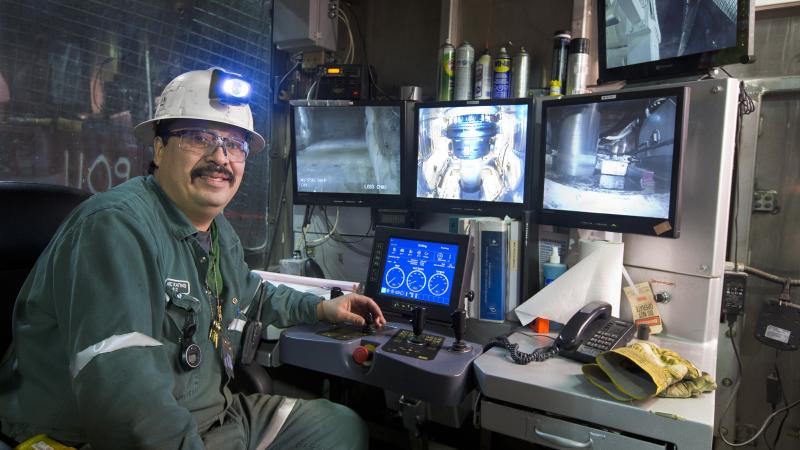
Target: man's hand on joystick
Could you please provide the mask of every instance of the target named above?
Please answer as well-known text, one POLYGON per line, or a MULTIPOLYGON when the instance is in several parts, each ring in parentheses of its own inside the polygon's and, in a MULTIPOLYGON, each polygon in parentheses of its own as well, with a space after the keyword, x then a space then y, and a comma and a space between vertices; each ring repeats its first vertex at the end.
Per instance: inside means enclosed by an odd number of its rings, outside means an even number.
POLYGON ((344 322, 353 324, 359 326, 363 326, 366 322, 365 317, 370 313, 372 314, 375 327, 379 329, 385 325, 386 321, 379 307, 371 298, 358 294, 351 293, 328 300, 324 300, 318 303, 316 307, 317 319, 326 321, 332 323, 339 323, 344 322))

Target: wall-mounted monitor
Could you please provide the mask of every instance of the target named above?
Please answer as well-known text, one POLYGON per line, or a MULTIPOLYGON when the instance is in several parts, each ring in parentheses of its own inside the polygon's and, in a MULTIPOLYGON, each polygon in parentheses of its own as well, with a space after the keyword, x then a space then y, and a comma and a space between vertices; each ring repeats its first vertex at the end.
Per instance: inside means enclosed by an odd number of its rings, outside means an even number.
POLYGON ((656 89, 626 90, 548 100, 543 101, 541 106, 542 134, 542 147, 537 199, 539 223, 589 229, 677 238, 679 233, 681 157, 684 148, 689 89, 683 86, 656 89))
POLYGON ((531 147, 534 113, 532 99, 510 99, 506 100, 483 100, 423 103, 415 105, 416 187, 414 210, 480 215, 513 215, 526 209, 529 204, 531 147))
POLYGON ((471 273, 473 254, 468 235, 436 232, 376 226, 372 255, 369 264, 365 294, 375 300, 384 312, 409 316, 416 305, 426 308, 426 317, 433 321, 448 322, 453 311, 459 307, 469 287, 469 278, 465 278, 465 273, 471 273))
POLYGON ((711 68, 729 64, 753 62, 754 58, 754 0, 598 0, 599 74, 600 82, 662 78, 703 73, 711 68))
POLYGON ((406 110, 408 103, 400 102, 313 102, 293 104, 291 119, 291 149, 293 173, 293 192, 295 204, 305 204, 399 208, 407 208, 406 182, 406 139, 404 134, 409 128, 404 124, 408 117, 406 110))

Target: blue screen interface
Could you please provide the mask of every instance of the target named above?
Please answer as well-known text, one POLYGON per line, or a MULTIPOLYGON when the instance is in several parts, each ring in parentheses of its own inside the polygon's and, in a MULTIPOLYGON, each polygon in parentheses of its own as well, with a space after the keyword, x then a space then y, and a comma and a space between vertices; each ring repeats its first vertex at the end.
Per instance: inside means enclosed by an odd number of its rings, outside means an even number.
POLYGON ((458 253, 458 245, 451 244, 396 238, 390 238, 381 284, 381 293, 398 297, 436 304, 445 305, 449 304, 454 281, 454 276, 458 253))

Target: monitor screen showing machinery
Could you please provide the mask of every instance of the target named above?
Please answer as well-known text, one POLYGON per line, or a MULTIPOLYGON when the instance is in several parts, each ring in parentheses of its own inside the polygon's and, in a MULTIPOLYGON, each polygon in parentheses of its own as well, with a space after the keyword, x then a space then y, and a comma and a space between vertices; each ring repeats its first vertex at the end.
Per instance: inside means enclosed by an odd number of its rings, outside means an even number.
POLYGON ((686 73, 698 73, 720 65, 749 61, 753 54, 752 43, 752 21, 754 8, 751 0, 700 0, 686 1, 664 0, 600 0, 598 16, 600 36, 600 77, 602 81, 656 77, 686 73))
POLYGON ((529 118, 533 103, 525 99, 503 101, 493 100, 421 104, 417 106, 416 119, 417 166, 415 203, 419 209, 428 209, 461 212, 491 213, 492 209, 499 211, 521 209, 526 202, 526 183, 528 140, 530 131, 529 118))
POLYGON ((541 223, 585 228, 673 237, 678 235, 680 156, 684 140, 685 121, 684 106, 689 89, 680 87, 652 90, 624 91, 545 101, 542 106, 543 140, 540 216, 541 223))
POLYGON ((387 227, 376 227, 372 256, 370 262, 365 294, 378 302, 384 312, 409 315, 414 306, 424 306, 428 318, 435 321, 448 322, 451 314, 459 305, 468 287, 468 281, 464 283, 465 266, 471 265, 469 237, 466 235, 387 227))
POLYGON ((402 189, 403 127, 404 113, 401 105, 397 103, 390 105, 366 105, 326 106, 294 105, 293 110, 293 148, 295 204, 348 204, 370 206, 400 198, 402 189))

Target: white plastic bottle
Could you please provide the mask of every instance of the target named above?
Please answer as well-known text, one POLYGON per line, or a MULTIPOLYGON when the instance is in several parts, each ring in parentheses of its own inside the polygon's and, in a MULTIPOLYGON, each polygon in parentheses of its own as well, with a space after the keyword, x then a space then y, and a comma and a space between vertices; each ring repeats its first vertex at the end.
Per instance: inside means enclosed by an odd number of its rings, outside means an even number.
POLYGON ((558 245, 553 245, 552 251, 549 262, 543 264, 543 268, 544 286, 546 286, 567 270, 566 264, 561 264, 558 245))

